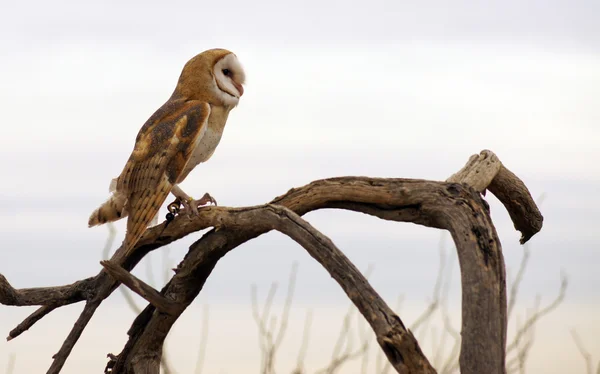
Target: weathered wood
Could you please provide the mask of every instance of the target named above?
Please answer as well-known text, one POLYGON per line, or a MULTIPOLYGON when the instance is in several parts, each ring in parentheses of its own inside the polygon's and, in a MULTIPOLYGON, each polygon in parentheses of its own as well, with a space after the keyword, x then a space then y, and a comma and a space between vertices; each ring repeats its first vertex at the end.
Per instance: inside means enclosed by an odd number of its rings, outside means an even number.
POLYGON ((477 154, 471 156, 466 164, 463 168, 446 180, 448 182, 461 183, 466 184, 477 191, 484 193, 486 189, 498 173, 502 165, 497 156, 492 151, 484 150, 477 154))
POLYGON ((477 155, 472 155, 467 163, 461 170, 450 177, 447 181, 467 184, 476 190, 484 194, 487 189, 498 198, 507 210, 513 222, 515 229, 523 233, 519 243, 523 244, 542 229, 543 217, 525 184, 522 180, 504 166, 493 152, 488 150, 483 150, 477 155))
POLYGON ((180 313, 184 310, 180 306, 164 297, 152 287, 121 267, 110 261, 101 261, 100 263, 109 274, 118 281, 122 283, 157 308, 161 312, 169 314, 175 314, 180 313))
MULTIPOLYGON (((505 373, 504 355, 506 343, 506 297, 504 264, 499 241, 488 212, 488 207, 477 191, 494 193, 509 211, 516 228, 523 233, 522 243, 540 230, 543 219, 523 182, 504 167, 491 151, 483 151, 478 155, 472 156, 466 166, 444 183, 421 180, 354 177, 333 178, 313 182, 303 187, 294 189, 263 206, 240 208, 206 207, 196 218, 178 217, 169 224, 164 223, 146 231, 132 255, 125 258, 120 248, 110 260, 130 271, 147 253, 193 232, 209 227, 216 227, 193 244, 174 276, 158 295, 144 288, 137 278, 121 277, 120 270, 115 275, 154 300, 169 300, 182 309, 163 313, 150 304, 135 320, 129 332, 130 337, 123 350, 110 365, 113 373, 158 373, 164 339, 180 314, 197 296, 219 259, 237 246, 272 229, 280 230, 297 241, 332 274, 371 325, 381 346, 396 371, 404 373, 433 372, 412 334, 381 300, 365 279, 330 241, 298 216, 317 209, 334 208, 353 210, 388 220, 409 222, 450 231, 456 245, 460 263, 463 294, 462 339, 460 366, 462 373, 505 373)), ((58 373, 83 330, 99 305, 119 284, 103 270, 97 276, 65 286, 27 289, 15 289, 0 274, 0 303, 8 305, 43 305, 11 332, 10 338, 17 336, 55 308, 83 300, 87 301, 84 310, 57 355, 48 373, 58 373)))
POLYGON ((36 310, 12 330, 10 332, 6 340, 9 341, 20 335, 22 333, 26 331, 38 321, 58 307, 57 305, 44 305, 36 310))
POLYGON ((504 166, 502 166, 494 179, 488 187, 489 191, 495 195, 503 204, 506 208, 513 222, 515 229, 521 232, 520 244, 524 244, 534 235, 541 230, 543 223, 543 217, 528 189, 525 185, 522 180, 504 166))
POLYGON ((88 278, 68 285, 52 287, 46 287, 18 289, 13 288, 4 276, 0 273, 0 303, 6 305, 22 306, 43 305, 55 304, 64 305, 74 302, 85 300, 89 294, 95 292, 93 278, 88 278))
MULTIPOLYGON (((463 294, 463 316, 467 316, 463 323, 463 337, 461 356, 461 373, 503 373, 506 324, 501 309, 505 303, 503 262, 499 243, 485 204, 477 192, 461 184, 401 179, 383 179, 356 177, 346 177, 317 181, 303 187, 291 190, 286 194, 273 200, 272 204, 282 205, 300 214, 323 208, 343 208, 375 215, 381 218, 416 223, 432 227, 448 229, 452 232, 458 250, 462 273, 469 273, 473 275, 462 277, 463 289, 468 291, 463 294)), ((160 293, 182 303, 190 303, 197 295, 219 259, 229 251, 246 241, 266 232, 257 218, 240 220, 239 226, 230 227, 224 216, 239 213, 241 209, 227 209, 220 207, 209 207, 202 210, 201 219, 209 219, 221 229, 211 231, 191 246, 186 258, 179 266, 177 273, 160 293)), ((133 373, 130 361, 145 358, 151 361, 150 352, 160 347, 170 328, 177 318, 156 311, 149 305, 130 328, 130 338, 114 368, 116 373, 133 373)), ((392 335, 385 341, 390 344, 395 341, 392 335)), ((157 367, 160 359, 158 355, 152 367, 157 367)), ((398 371, 411 373, 420 371, 398 371)))

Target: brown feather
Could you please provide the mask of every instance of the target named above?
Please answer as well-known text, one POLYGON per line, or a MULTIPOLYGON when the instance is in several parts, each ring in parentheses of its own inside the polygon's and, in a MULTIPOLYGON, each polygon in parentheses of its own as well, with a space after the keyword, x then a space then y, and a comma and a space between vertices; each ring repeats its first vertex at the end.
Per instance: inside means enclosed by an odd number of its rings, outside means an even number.
POLYGON ((119 193, 114 194, 104 203, 91 214, 88 222, 88 226, 91 227, 118 220, 127 216, 127 211, 124 209, 127 199, 126 195, 119 193))
POLYGON ((129 215, 125 240, 125 256, 131 251, 163 204, 184 167, 198 140, 207 125, 210 112, 210 108, 208 104, 195 101, 189 101, 176 104, 170 103, 164 104, 176 110, 166 112, 164 117, 156 118, 154 123, 146 123, 142 129, 148 133, 140 133, 134 150, 129 160, 117 182, 117 192, 121 189, 127 191, 128 199, 126 209, 129 215))

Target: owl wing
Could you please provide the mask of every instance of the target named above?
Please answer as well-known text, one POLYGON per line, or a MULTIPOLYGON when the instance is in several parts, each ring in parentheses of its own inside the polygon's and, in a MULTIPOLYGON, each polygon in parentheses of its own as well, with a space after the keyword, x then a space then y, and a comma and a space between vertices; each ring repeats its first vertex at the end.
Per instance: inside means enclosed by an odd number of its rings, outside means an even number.
POLYGON ((125 240, 126 254, 131 250, 143 234, 147 227, 159 210, 185 166, 195 147, 206 131, 210 110, 209 104, 197 101, 166 102, 145 124, 138 135, 134 149, 124 169, 117 182, 117 190, 125 191, 127 195, 127 202, 126 209, 129 215, 125 240))

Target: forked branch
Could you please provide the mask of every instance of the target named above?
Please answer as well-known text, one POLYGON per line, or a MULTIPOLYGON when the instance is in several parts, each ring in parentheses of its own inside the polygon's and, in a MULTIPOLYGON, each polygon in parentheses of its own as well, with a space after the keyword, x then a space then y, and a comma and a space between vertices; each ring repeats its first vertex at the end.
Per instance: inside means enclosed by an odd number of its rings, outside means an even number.
MULTIPOLYGON (((166 313, 151 304, 138 316, 129 332, 130 337, 124 349, 109 365, 112 373, 158 373, 163 343, 170 329, 184 309, 195 299, 220 258, 241 244, 273 229, 283 232, 303 246, 337 281, 375 331, 378 342, 396 371, 403 373, 424 373, 433 371, 411 332, 381 299, 355 267, 332 242, 299 216, 311 211, 326 208, 347 209, 394 221, 409 222, 450 231, 457 248, 461 269, 463 296, 460 366, 462 373, 504 373, 506 340, 506 292, 504 262, 498 237, 490 218, 487 205, 478 193, 488 189, 498 197, 509 211, 517 229, 523 233, 523 243, 541 228, 541 216, 524 184, 501 165, 493 153, 484 150, 480 155, 473 156, 464 168, 447 182, 438 182, 421 180, 348 177, 320 180, 290 191, 266 205, 244 208, 206 207, 194 220, 178 217, 168 225, 164 223, 148 230, 130 257, 124 258, 120 250, 110 260, 129 271, 147 253, 193 232, 209 227, 215 227, 192 245, 173 277, 159 294, 161 301, 167 300, 180 308, 166 313)), ((43 305, 48 309, 86 299, 86 307, 48 373, 58 373, 78 337, 100 303, 116 288, 117 282, 103 270, 96 276, 72 285, 52 288, 15 290, 4 278, 0 277, 0 302, 9 305, 43 305)))

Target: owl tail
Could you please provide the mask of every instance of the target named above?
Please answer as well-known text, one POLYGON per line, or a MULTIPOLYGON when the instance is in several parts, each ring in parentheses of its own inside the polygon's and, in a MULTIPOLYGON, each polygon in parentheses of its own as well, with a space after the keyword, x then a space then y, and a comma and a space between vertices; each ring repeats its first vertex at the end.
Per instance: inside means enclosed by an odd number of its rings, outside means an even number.
POLYGON ((88 223, 89 227, 100 225, 109 222, 115 221, 127 216, 127 211, 125 210, 125 206, 127 199, 126 195, 121 193, 113 193, 113 195, 90 215, 88 223))

